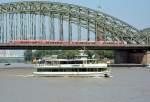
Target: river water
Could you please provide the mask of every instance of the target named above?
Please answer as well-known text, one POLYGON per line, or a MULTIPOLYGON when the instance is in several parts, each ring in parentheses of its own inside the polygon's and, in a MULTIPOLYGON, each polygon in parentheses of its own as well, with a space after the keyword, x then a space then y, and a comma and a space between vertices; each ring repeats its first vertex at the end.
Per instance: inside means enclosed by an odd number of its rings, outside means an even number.
POLYGON ((0 69, 0 102, 150 102, 150 68, 113 68, 112 71, 112 78, 90 78, 58 77, 36 77, 32 75, 32 73, 33 69, 11 69, 7 68, 9 69, 0 69))

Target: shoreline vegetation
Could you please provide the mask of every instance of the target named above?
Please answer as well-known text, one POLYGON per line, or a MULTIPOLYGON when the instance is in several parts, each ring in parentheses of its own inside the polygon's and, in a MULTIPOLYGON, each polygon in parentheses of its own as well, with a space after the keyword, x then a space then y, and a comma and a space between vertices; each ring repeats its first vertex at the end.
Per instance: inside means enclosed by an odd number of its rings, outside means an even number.
MULTIPOLYGON (((22 57, 9 58, 1 57, 0 59, 0 63, 22 63, 31 64, 33 60, 33 59, 38 58, 50 58, 57 57, 59 59, 75 59, 73 58, 77 55, 79 55, 80 51, 78 50, 26 50, 24 53, 24 57, 22 57)), ((98 63, 104 63, 108 61, 108 60, 112 62, 113 62, 114 56, 113 52, 114 54, 114 52, 110 50, 106 51, 107 50, 85 50, 85 52, 84 53, 89 56, 87 57, 90 59, 96 59, 100 62, 98 63)))
MULTIPOLYGON (((52 58, 52 56, 56 56, 59 59, 73 59, 77 54, 78 56, 80 52, 78 51, 80 50, 38 50, 34 51, 30 50, 26 50, 24 53, 24 56, 25 62, 30 62, 35 58, 52 58)), ((109 60, 113 61, 114 56, 113 52, 114 54, 114 52, 110 50, 111 51, 102 50, 98 51, 100 50, 85 50, 85 54, 87 54, 89 59, 96 59, 100 61, 100 63, 107 62, 109 60)))

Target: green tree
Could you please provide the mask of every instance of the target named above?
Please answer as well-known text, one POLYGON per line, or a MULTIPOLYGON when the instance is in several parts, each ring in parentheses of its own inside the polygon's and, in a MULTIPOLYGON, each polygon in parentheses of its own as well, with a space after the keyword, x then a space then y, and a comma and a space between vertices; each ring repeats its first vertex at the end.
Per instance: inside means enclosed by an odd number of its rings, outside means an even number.
POLYGON ((24 53, 24 57, 25 61, 31 61, 32 59, 32 50, 26 50, 24 53))
MULTIPOLYGON (((69 58, 67 59, 72 58, 73 58, 81 52, 77 50, 36 50, 38 51, 34 51, 33 54, 34 57, 42 58, 43 57, 48 57, 52 55, 58 55, 58 58, 63 58, 61 59, 69 58)), ((113 59, 113 51, 109 50, 111 51, 107 50, 109 51, 105 50, 86 50, 85 52, 88 56, 89 58, 93 58, 94 55, 94 58, 99 59, 108 58, 113 59)))
POLYGON ((64 58, 69 59, 73 58, 80 53, 79 52, 78 50, 64 50, 60 51, 60 52, 58 56, 58 58, 64 58))
POLYGON ((104 57, 108 58, 113 59, 114 57, 113 51, 107 50, 109 51, 104 51, 104 57))
POLYGON ((53 55, 58 55, 58 58, 63 58, 61 59, 66 58, 73 58, 80 53, 79 52, 78 50, 38 50, 33 52, 33 56, 38 58, 47 57, 53 55))
POLYGON ((94 55, 96 59, 100 59, 107 58, 113 59, 114 58, 113 53, 113 51, 109 50, 86 50, 85 53, 89 56, 87 57, 92 58, 94 55))

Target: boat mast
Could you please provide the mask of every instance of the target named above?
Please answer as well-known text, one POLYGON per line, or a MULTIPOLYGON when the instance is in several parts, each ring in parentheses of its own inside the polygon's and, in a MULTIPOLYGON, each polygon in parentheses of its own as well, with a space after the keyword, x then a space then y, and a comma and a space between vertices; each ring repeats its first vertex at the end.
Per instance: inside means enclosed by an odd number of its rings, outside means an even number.
POLYGON ((99 0, 98 5, 98 11, 102 12, 100 11, 102 11, 102 4, 101 0, 99 0))

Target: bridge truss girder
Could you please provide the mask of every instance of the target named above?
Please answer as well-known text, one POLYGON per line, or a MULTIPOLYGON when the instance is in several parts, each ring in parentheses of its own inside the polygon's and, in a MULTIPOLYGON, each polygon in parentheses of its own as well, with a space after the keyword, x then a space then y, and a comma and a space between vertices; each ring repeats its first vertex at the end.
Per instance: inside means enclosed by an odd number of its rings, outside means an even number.
MULTIPOLYGON (((139 30, 128 24, 116 18, 106 14, 102 12, 96 11, 85 7, 69 4, 55 2, 37 1, 31 1, 29 2, 23 2, 5 3, 0 5, 0 14, 19 14, 21 15, 26 14, 41 15, 45 16, 49 16, 51 20, 50 25, 51 25, 50 32, 51 32, 50 37, 53 37, 51 38, 55 39, 54 24, 53 22, 54 18, 58 18, 59 19, 60 29, 59 28, 60 36, 60 40, 63 40, 64 36, 63 31, 64 27, 63 26, 63 21, 67 21, 68 23, 68 29, 69 35, 68 40, 72 40, 72 24, 76 24, 78 27, 77 26, 78 32, 78 40, 81 40, 81 27, 83 27, 87 29, 87 40, 90 40, 90 31, 95 33, 95 40, 119 40, 127 42, 127 44, 146 44, 148 43, 144 41, 146 40, 141 39, 142 36, 144 36, 139 30)), ((33 19, 34 21, 34 16, 32 17, 31 18, 31 23, 33 19)), ((44 37, 44 31, 41 31, 44 37)), ((41 28, 45 26, 43 25, 41 25, 41 28)), ((37 25, 32 24, 35 26, 37 25)), ((33 35, 30 36, 34 36, 34 33, 33 35)), ((22 18, 23 20, 23 15, 22 18)), ((33 30, 32 33, 34 32, 33 30)))

